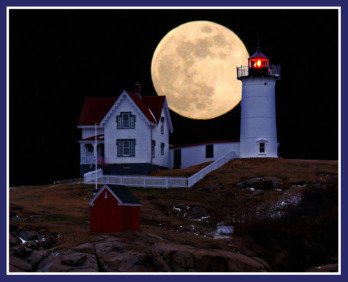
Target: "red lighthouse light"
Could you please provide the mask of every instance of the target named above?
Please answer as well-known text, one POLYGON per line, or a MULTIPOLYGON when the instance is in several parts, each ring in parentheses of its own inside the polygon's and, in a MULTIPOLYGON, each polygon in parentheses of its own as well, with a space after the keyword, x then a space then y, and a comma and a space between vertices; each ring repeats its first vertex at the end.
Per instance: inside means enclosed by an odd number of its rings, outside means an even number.
POLYGON ((261 66, 261 61, 259 58, 256 63, 256 67, 260 68, 261 66))

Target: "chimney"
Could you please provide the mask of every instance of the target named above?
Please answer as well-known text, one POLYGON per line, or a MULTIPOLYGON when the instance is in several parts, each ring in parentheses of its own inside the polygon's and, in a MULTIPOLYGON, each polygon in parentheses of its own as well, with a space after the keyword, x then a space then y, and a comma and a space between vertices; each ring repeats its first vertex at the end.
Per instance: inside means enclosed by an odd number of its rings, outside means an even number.
POLYGON ((141 84, 138 82, 136 82, 134 86, 134 91, 135 95, 137 95, 141 100, 141 84))

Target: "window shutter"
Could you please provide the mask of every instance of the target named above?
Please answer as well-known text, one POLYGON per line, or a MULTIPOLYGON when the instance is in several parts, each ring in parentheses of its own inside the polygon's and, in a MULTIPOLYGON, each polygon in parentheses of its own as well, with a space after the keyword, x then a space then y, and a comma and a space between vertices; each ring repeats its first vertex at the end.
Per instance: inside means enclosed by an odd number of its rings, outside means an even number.
POLYGON ((121 123, 122 119, 121 121, 121 116, 117 116, 117 129, 120 129, 121 127, 121 123))
POLYGON ((134 129, 135 127, 135 117, 133 114, 131 117, 130 124, 130 128, 134 129))
POLYGON ((122 155, 122 145, 121 140, 117 140, 117 144, 116 142, 117 148, 117 157, 121 157, 122 155))
POLYGON ((130 153, 131 157, 135 157, 135 140, 133 140, 135 139, 131 140, 130 144, 131 148, 131 152, 130 153))

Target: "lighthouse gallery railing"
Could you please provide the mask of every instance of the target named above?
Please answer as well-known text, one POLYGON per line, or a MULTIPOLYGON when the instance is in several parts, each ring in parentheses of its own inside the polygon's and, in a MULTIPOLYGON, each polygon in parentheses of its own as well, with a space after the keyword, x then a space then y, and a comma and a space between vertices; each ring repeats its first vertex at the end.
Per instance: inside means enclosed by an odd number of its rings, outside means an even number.
MULTIPOLYGON (((274 76, 278 78, 280 78, 281 70, 280 66, 273 65, 269 65, 271 66, 268 66, 268 75, 270 76, 274 76)), ((237 78, 245 77, 249 76, 249 67, 247 66, 239 66, 241 67, 237 67, 237 78)))

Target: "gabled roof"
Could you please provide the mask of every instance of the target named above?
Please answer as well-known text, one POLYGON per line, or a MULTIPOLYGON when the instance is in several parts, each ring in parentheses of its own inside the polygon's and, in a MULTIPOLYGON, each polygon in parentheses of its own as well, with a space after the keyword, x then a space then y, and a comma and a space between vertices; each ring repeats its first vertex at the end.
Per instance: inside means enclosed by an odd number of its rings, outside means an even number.
MULTIPOLYGON (((127 92, 128 95, 142 112, 151 123, 158 123, 159 120, 155 118, 155 113, 152 111, 154 110, 152 106, 146 103, 147 98, 148 97, 144 96, 141 98, 137 95, 133 93, 129 92, 127 92)), ((159 96, 153 96, 154 99, 152 100, 159 102, 159 98, 162 98, 159 96)), ((159 114, 161 114, 162 107, 161 109, 159 114)), ((163 107, 163 102, 161 104, 163 107)))
POLYGON ((117 98, 115 97, 86 97, 85 100, 83 108, 81 112, 78 124, 80 126, 93 125, 97 124, 103 119, 105 115, 109 110, 115 102, 117 98))
POLYGON ((161 114, 163 107, 165 99, 165 96, 144 96, 142 99, 145 104, 150 108, 158 124, 161 114))
MULTIPOLYGON (((91 126, 95 124, 95 123, 99 124, 110 110, 115 103, 119 97, 91 97, 86 99, 79 119, 78 126, 91 126)), ((158 124, 166 96, 142 96, 142 98, 131 92, 123 91, 127 94, 148 120, 149 122, 158 124)))
POLYGON ((109 190, 110 192, 117 200, 121 205, 136 206, 141 206, 141 204, 137 198, 124 186, 116 185, 112 185, 107 184, 103 185, 99 185, 99 190, 89 203, 90 206, 93 206, 94 202, 99 196, 105 188, 109 190))
MULTIPOLYGON (((85 138, 80 141, 95 141, 95 136, 92 136, 85 138)), ((104 135, 102 134, 98 135, 97 136, 97 141, 104 141, 104 135)))

